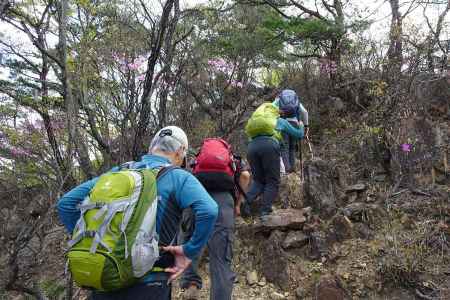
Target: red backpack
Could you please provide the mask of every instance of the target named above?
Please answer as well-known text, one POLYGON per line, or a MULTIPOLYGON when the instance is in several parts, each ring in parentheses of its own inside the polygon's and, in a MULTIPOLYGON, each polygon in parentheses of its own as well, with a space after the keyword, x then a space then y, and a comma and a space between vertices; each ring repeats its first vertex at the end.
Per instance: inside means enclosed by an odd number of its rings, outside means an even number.
POLYGON ((193 174, 197 174, 205 172, 219 172, 224 173, 232 177, 234 177, 236 171, 236 167, 233 153, 229 144, 224 140, 220 138, 209 138, 204 140, 199 153, 198 154, 195 161, 193 170, 193 174))
POLYGON ((245 194, 239 186, 238 181, 242 166, 239 158, 233 154, 231 147, 226 141, 220 138, 209 138, 204 140, 202 145, 193 165, 193 173, 208 191, 229 191, 234 197, 238 195, 238 192, 242 193, 245 197, 245 194))

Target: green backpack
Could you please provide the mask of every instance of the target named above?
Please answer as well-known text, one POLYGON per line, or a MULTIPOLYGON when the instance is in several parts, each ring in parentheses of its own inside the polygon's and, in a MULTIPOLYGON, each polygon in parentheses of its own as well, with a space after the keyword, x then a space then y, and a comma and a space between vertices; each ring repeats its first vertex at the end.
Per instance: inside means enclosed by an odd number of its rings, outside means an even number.
POLYGON ((280 116, 278 108, 270 103, 262 103, 253 113, 247 123, 245 129, 247 135, 251 138, 262 135, 266 135, 275 137, 279 140, 281 139, 281 135, 276 129, 277 121, 280 116))
MULTIPOLYGON (((156 180, 173 167, 166 167, 159 172, 147 169, 129 169, 106 173, 101 176, 89 194, 79 206, 81 216, 75 227, 67 255, 68 261, 68 266, 74 280, 79 286, 104 291, 112 291, 132 285, 149 272, 159 257, 158 236, 156 232, 157 194, 156 180)), ((155 267, 152 271, 158 271, 155 267)))

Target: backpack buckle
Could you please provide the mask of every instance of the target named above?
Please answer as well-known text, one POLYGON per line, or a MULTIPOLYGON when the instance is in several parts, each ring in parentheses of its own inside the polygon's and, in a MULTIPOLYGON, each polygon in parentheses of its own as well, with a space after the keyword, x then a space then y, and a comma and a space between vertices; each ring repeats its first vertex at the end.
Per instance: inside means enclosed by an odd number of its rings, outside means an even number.
POLYGON ((94 238, 96 234, 96 231, 90 230, 89 231, 85 231, 83 234, 83 238, 84 237, 94 238))

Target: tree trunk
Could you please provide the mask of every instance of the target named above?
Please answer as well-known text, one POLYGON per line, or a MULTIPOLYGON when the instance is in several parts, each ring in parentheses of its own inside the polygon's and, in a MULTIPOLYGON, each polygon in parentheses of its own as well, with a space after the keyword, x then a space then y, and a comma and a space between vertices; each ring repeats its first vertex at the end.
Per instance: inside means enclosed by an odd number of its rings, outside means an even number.
MULTIPOLYGON (((47 103, 49 95, 49 90, 47 78, 49 70, 49 59, 44 53, 42 56, 42 66, 40 74, 41 90, 41 100, 44 104, 44 108, 38 111, 43 121, 49 143, 56 161, 61 177, 64 178, 68 172, 68 165, 64 160, 62 155, 60 149, 52 124, 50 116, 47 110, 47 103)), ((66 181, 63 185, 65 189, 69 189, 73 185, 75 181, 72 176, 68 176, 66 181)), ((45 46, 43 32, 38 33, 38 43, 45 46)))
POLYGON ((174 5, 174 0, 167 0, 164 6, 156 34, 153 40, 151 41, 152 45, 151 54, 147 63, 147 70, 144 83, 143 92, 141 99, 141 103, 139 111, 139 119, 136 130, 135 130, 132 155, 135 161, 145 150, 145 145, 149 138, 147 136, 148 132, 147 131, 150 121, 151 111, 151 97, 154 91, 155 75, 155 69, 161 54, 161 49, 164 42, 164 38, 170 25, 170 14, 174 5))
POLYGON ((450 0, 448 0, 445 10, 439 15, 435 30, 433 29, 430 23, 427 18, 427 22, 430 32, 428 37, 427 54, 427 64, 429 73, 434 73, 435 67, 433 56, 434 50, 437 43, 444 53, 446 53, 448 49, 443 49, 443 46, 440 44, 439 39, 441 33, 445 18, 447 14, 450 10, 450 0))
POLYGON ((402 50, 402 17, 399 10, 399 0, 389 0, 392 15, 389 36, 390 43, 387 55, 388 57, 388 64, 385 68, 385 79, 389 84, 397 83, 400 75, 403 61, 402 50))
POLYGON ((71 166, 73 162, 73 158, 76 135, 77 114, 78 108, 73 98, 72 94, 67 61, 67 42, 66 38, 67 30, 67 13, 68 5, 67 0, 61 0, 59 4, 58 14, 59 30, 59 54, 62 68, 61 73, 63 89, 63 94, 66 112, 69 139, 67 148, 68 150, 67 154, 68 166, 71 166))

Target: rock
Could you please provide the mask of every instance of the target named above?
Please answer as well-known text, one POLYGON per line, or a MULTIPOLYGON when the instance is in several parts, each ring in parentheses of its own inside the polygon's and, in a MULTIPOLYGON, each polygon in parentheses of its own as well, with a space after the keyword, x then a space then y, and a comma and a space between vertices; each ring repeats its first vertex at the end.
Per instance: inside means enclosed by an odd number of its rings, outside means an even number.
POLYGON ((331 224, 335 232, 337 241, 340 242, 353 237, 353 226, 352 222, 348 219, 348 217, 341 215, 337 215, 332 219, 331 224))
POLYGON ((259 281, 258 284, 261 288, 262 287, 266 286, 266 282, 264 281, 259 281))
POLYGON ((299 300, 304 299, 305 295, 305 292, 303 288, 302 287, 298 287, 295 291, 295 295, 297 300, 299 300))
POLYGON ((354 223, 353 225, 356 236, 362 239, 368 240, 373 238, 373 233, 372 231, 367 224, 361 223, 354 223))
POLYGON ((258 231, 269 231, 278 230, 297 229, 301 229, 306 221, 306 217, 304 215, 304 211, 296 209, 280 209, 265 217, 263 221, 257 223, 255 226, 258 231))
POLYGON ((279 198, 283 208, 288 208, 288 207, 300 209, 304 206, 303 203, 303 184, 300 177, 297 173, 292 173, 282 176, 280 184, 279 193, 279 198))
POLYGON ((342 209, 342 213, 350 219, 350 220, 358 222, 365 221, 376 222, 382 222, 379 220, 374 220, 374 218, 379 219, 385 215, 384 211, 379 205, 375 204, 370 204, 359 202, 349 204, 342 209))
POLYGON ((345 295, 344 291, 338 283, 335 277, 331 276, 323 276, 319 281, 316 286, 315 291, 315 299, 318 300, 343 300, 345 299, 345 295))
POLYGON ((351 203, 355 202, 358 198, 358 193, 355 191, 348 193, 348 200, 346 200, 350 203, 351 203))
POLYGON ((270 296, 271 299, 274 300, 280 300, 285 299, 285 296, 283 294, 276 292, 272 292, 270 296))
POLYGON ((334 168, 324 161, 319 159, 314 160, 307 160, 304 164, 304 173, 305 181, 304 185, 305 199, 304 201, 305 205, 311 206, 315 211, 319 212, 322 217, 331 217, 336 212, 337 208, 336 202, 337 198, 334 192, 333 183, 334 178, 330 172, 334 168))
POLYGON ((247 282, 249 285, 253 285, 257 283, 258 281, 258 276, 256 271, 251 271, 247 272, 246 278, 247 282))
POLYGON ((308 206, 309 207, 302 208, 303 214, 305 217, 309 218, 312 214, 312 208, 308 206))
POLYGON ((346 107, 345 103, 343 102, 341 98, 337 97, 330 97, 330 101, 334 104, 332 104, 334 110, 338 112, 341 111, 343 111, 346 107))
POLYGON ((382 182, 386 181, 387 175, 385 174, 378 174, 380 175, 376 175, 373 177, 374 181, 381 182, 382 182))
POLYGON ((293 231, 289 232, 283 243, 282 247, 285 249, 296 248, 300 248, 308 244, 309 238, 309 237, 302 232, 300 231, 293 231))
POLYGON ((283 290, 287 290, 289 286, 289 278, 288 269, 289 261, 286 253, 281 247, 282 243, 284 240, 284 234, 278 230, 274 230, 271 234, 269 238, 263 242, 262 253, 262 261, 261 266, 262 272, 267 281, 275 284, 282 288, 283 290))
POLYGON ((408 230, 412 230, 412 229, 416 228, 416 225, 413 217, 407 214, 404 214, 401 218, 401 220, 400 221, 404 228, 408 230))
POLYGON ((360 183, 346 187, 346 192, 359 192, 363 191, 367 189, 367 187, 366 185, 362 183, 360 183))

